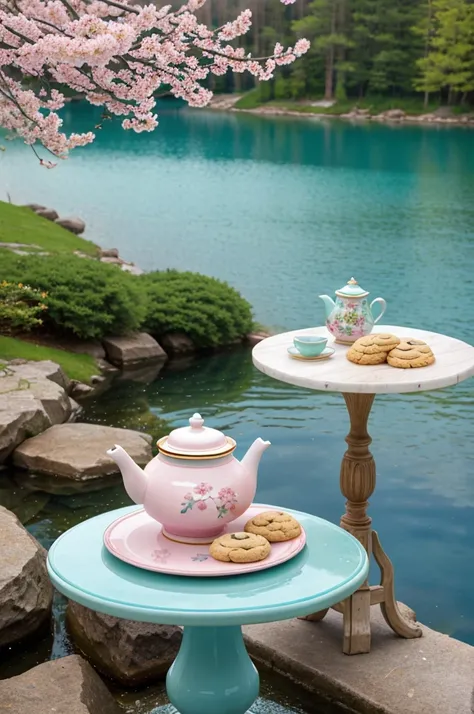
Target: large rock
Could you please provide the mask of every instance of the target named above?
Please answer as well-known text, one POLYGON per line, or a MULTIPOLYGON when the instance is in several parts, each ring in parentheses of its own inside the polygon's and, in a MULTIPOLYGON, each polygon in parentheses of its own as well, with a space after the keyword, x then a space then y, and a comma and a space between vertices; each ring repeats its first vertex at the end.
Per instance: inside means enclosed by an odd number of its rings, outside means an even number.
POLYGON ((4 462, 14 449, 18 445, 26 438, 32 435, 38 434, 50 426, 51 422, 41 402, 28 390, 19 390, 0 395, 0 463, 4 462))
POLYGON ((74 423, 53 426, 41 434, 25 441, 14 451, 14 464, 19 467, 43 474, 57 476, 79 482, 87 482, 118 474, 119 470, 115 463, 105 452, 115 444, 121 445, 140 466, 146 465, 152 457, 151 438, 147 435, 136 431, 93 424, 74 423))
POLYGON ((146 362, 152 362, 165 361, 167 357, 166 353, 153 337, 146 333, 136 333, 131 335, 106 338, 103 343, 109 361, 113 364, 122 367, 129 367, 135 365, 140 365, 146 362))
POLYGON ((60 365, 50 360, 46 360, 34 362, 30 362, 25 360, 12 360, 9 364, 9 368, 14 367, 15 374, 24 379, 30 380, 34 381, 38 379, 38 374, 60 386, 65 390, 68 390, 70 381, 62 369, 60 365))
POLYGON ((101 249, 100 252, 100 256, 101 258, 106 257, 119 258, 119 252, 117 248, 111 248, 109 249, 101 249))
MULTIPOLYGON (((0 506, 0 589, 0 647, 11 644, 33 633, 50 617, 53 591, 46 569, 46 552, 42 547, 26 530, 14 514, 0 506)), ((5 703, 0 692, 0 702, 5 703)))
POLYGON ((70 384, 69 394, 72 399, 78 399, 83 398, 89 396, 94 392, 94 388, 77 380, 71 380, 71 386, 70 384))
POLYGON ((182 637, 180 627, 123 620, 96 612, 70 601, 68 605, 68 624, 74 639, 81 649, 89 658, 96 668, 104 674, 128 686, 139 686, 165 676, 178 652, 182 637))
POLYGON ((396 121, 400 121, 406 118, 406 114, 404 110, 400 109, 390 109, 374 117, 376 119, 383 120, 396 121))
POLYGON ((36 214, 46 219, 54 222, 59 218, 58 214, 54 209, 47 208, 43 209, 36 210, 36 214))
POLYGON ((12 360, 0 373, 0 464, 6 459, 18 444, 25 439, 40 433, 52 425, 65 422, 72 416, 72 404, 67 392, 69 381, 59 366, 51 361, 31 362, 20 360, 12 360))
POLYGON ((54 222, 61 226, 67 230, 77 235, 82 234, 85 230, 86 225, 82 219, 74 217, 75 218, 59 218, 54 222))
POLYGON ((46 207, 40 204, 34 203, 28 203, 30 204, 26 204, 22 207, 30 208, 29 209, 35 212, 39 211, 40 210, 46 210, 46 207))
POLYGON ((77 655, 73 655, 46 662, 37 666, 23 674, 0 682, 0 710, 13 714, 120 714, 120 709, 105 685, 87 662, 77 655))
POLYGON ((195 352, 196 348, 190 337, 184 333, 178 332, 169 333, 160 338, 160 341, 165 351, 170 354, 175 355, 191 354, 191 353, 195 352))

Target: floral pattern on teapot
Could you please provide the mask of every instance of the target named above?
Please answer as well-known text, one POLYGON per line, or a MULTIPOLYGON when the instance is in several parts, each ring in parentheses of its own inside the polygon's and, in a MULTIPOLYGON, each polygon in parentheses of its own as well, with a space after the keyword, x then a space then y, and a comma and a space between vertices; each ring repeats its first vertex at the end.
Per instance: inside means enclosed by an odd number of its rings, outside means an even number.
POLYGON ((235 511, 238 502, 237 495, 233 489, 228 487, 223 487, 218 491, 217 496, 210 495, 213 487, 210 483, 202 482, 192 489, 192 491, 185 494, 183 500, 181 514, 184 514, 193 509, 195 504, 200 511, 208 510, 208 502, 213 503, 218 513, 218 519, 223 518, 230 511, 235 511))
POLYGON ((357 339, 369 333, 372 329, 374 322, 368 303, 366 299, 345 303, 341 298, 337 298, 335 302, 335 308, 326 324, 328 329, 333 335, 337 339, 343 340, 349 338, 357 339))

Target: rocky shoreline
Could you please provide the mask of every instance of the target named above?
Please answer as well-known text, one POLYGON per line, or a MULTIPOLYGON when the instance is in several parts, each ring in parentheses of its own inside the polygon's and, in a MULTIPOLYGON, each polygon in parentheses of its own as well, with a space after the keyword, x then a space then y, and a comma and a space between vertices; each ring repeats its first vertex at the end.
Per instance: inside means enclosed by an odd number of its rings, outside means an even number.
MULTIPOLYGON (((448 107, 441 107, 434 112, 428 112, 420 115, 408 114, 403 109, 391 109, 372 116, 369 109, 359 109, 356 105, 349 113, 339 114, 331 113, 298 111, 270 105, 264 105, 251 109, 240 109, 234 106, 242 95, 217 95, 211 102, 208 108, 218 111, 229 111, 239 113, 244 113, 270 117, 285 116, 316 120, 331 119, 337 119, 356 122, 375 122, 401 124, 399 123, 414 124, 447 125, 464 126, 474 128, 474 113, 462 115, 453 115, 448 107)), ((312 103, 308 103, 301 106, 311 107, 312 103)))

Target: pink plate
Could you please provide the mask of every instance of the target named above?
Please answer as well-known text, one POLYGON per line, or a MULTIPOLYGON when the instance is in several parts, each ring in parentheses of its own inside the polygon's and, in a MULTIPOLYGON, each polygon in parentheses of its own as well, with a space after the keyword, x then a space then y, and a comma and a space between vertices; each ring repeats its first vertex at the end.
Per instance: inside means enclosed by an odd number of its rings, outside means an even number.
MULTIPOLYGON (((302 550, 307 539, 303 528, 299 537, 288 541, 272 544, 270 555, 263 561, 245 564, 228 563, 215 560, 209 555, 209 545, 186 544, 172 541, 162 534, 162 525, 154 520, 143 510, 138 510, 119 518, 108 527, 104 534, 104 543, 109 552, 123 561, 143 569, 174 575, 197 577, 210 577, 242 574, 265 569, 278 565, 292 558, 302 550)), ((223 532, 234 532, 243 531, 246 522, 259 513, 268 510, 276 510, 270 506, 254 504, 239 518, 229 524, 223 532)))

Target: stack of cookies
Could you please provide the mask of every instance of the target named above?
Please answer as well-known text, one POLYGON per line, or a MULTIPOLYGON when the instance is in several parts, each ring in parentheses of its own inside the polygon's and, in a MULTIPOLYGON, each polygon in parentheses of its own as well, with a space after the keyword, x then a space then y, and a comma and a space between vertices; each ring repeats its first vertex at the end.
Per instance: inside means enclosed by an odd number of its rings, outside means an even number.
POLYGON ((348 351, 346 355, 348 360, 358 365, 378 365, 386 362, 393 367, 406 369, 429 366, 434 363, 435 358, 431 349, 425 342, 412 338, 400 338, 388 333, 368 335, 357 340, 348 351))
POLYGON ((301 527, 297 520, 289 514, 278 511, 266 511, 254 517, 247 522, 244 528, 244 532, 225 534, 214 540, 209 549, 210 555, 215 559, 223 562, 242 563, 250 563, 264 560, 271 553, 271 543, 288 541, 298 537, 301 533, 301 527))

